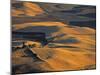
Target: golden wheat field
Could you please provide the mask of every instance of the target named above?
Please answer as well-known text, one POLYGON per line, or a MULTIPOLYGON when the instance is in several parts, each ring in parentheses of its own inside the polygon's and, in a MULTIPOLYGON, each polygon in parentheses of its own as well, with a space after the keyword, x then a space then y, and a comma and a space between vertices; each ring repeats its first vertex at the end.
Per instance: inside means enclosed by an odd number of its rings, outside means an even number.
POLYGON ((95 69, 96 67, 96 39, 95 34, 96 36, 95 21, 95 6, 88 6, 69 4, 62 4, 50 3, 30 2, 13 1, 12 4, 12 8, 11 12, 12 18, 12 53, 11 57, 12 61, 12 73, 16 74, 35 73, 48 72, 65 71, 82 70, 86 70, 95 69))

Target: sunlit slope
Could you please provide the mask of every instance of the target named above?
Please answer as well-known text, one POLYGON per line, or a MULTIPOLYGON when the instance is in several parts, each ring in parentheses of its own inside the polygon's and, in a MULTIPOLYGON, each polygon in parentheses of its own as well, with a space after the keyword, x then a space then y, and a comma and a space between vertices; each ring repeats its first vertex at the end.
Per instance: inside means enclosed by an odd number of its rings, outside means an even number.
POLYGON ((45 64, 41 65, 45 67, 43 68, 46 68, 46 64, 47 64, 52 68, 48 68, 52 71, 58 71, 69 70, 73 70, 86 69, 85 67, 89 65, 94 65, 95 63, 95 59, 91 57, 95 55, 95 54, 90 53, 92 52, 88 53, 83 51, 84 52, 78 51, 80 52, 74 51, 70 51, 70 49, 65 49, 61 48, 63 49, 59 48, 57 50, 56 48, 54 52, 55 52, 54 56, 52 56, 52 58, 47 60, 45 64))
MULTIPOLYGON (((14 52, 14 56, 16 57, 13 57, 13 64, 20 65, 22 65, 24 67, 23 65, 26 64, 30 66, 31 65, 36 63, 36 65, 34 66, 32 66, 28 69, 36 67, 39 69, 41 68, 39 68, 40 66, 43 71, 60 71, 71 70, 75 70, 88 69, 92 69, 91 66, 94 66, 95 69, 95 52, 89 51, 89 52, 83 49, 77 48, 78 49, 64 48, 34 48, 33 51, 34 52, 37 54, 38 58, 42 60, 42 62, 40 61, 34 62, 32 58, 35 58, 33 57, 22 57, 23 55, 27 55, 23 52, 21 52, 21 50, 14 52)), ((24 68, 25 70, 27 69, 25 68, 24 68)), ((21 68, 20 66, 19 68, 21 68)))
POLYGON ((13 3, 12 6, 13 7, 12 10, 12 16, 16 17, 20 17, 31 16, 35 16, 43 14, 44 12, 37 4, 29 2, 16 2, 18 3, 13 3), (17 6, 18 5, 20 6, 17 6))

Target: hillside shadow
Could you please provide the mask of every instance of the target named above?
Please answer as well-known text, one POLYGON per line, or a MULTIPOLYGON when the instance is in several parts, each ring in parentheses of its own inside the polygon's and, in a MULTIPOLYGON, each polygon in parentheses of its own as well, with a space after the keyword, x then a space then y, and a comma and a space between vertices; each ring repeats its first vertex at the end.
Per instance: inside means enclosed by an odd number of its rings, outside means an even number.
POLYGON ((41 32, 46 34, 46 36, 51 36, 51 34, 58 31, 60 29, 56 26, 31 26, 24 28, 23 28, 15 31, 20 32, 41 32))

